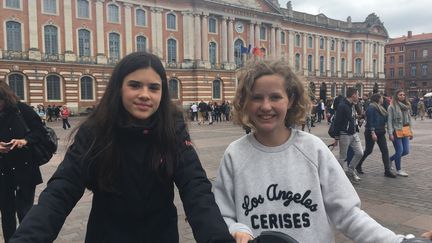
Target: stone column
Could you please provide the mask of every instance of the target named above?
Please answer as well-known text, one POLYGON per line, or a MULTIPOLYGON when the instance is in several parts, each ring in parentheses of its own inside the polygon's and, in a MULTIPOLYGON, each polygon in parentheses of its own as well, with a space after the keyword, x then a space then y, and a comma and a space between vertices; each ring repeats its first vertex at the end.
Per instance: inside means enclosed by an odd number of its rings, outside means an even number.
POLYGON ((255 42, 255 47, 260 48, 261 48, 260 43, 260 28, 261 24, 260 22, 256 22, 255 25, 255 29, 254 34, 255 32, 255 37, 254 44, 255 42))
POLYGON ((273 60, 276 56, 276 31, 274 26, 271 26, 270 37, 270 46, 271 58, 273 58, 273 60))
POLYGON ((327 77, 331 77, 330 67, 331 62, 330 49, 330 45, 331 41, 329 37, 327 37, 325 38, 326 44, 326 69, 327 77))
POLYGON ((202 46, 201 43, 201 21, 200 14, 196 13, 194 13, 194 32, 195 46, 194 50, 195 54, 194 56, 197 64, 201 62, 202 58, 201 51, 202 46))
POLYGON ((303 67, 303 74, 306 76, 310 74, 308 74, 307 63, 307 37, 306 33, 302 33, 303 44, 302 45, 302 51, 303 67))
POLYGON ((379 47, 378 51, 379 51, 378 70, 378 76, 380 79, 384 79, 385 78, 384 65, 384 52, 385 44, 383 43, 379 43, 379 47))
POLYGON ((373 78, 374 76, 373 69, 373 65, 374 53, 373 42, 370 42, 369 46, 370 52, 369 50, 370 55, 369 62, 369 67, 370 77, 373 78))
POLYGON ((288 33, 288 60, 291 67, 295 70, 294 55, 295 57, 294 50, 294 37, 295 33, 291 30, 289 30, 288 33))
POLYGON ((152 28, 152 53, 160 57, 164 60, 166 60, 166 56, 165 58, 164 53, 163 46, 164 42, 162 34, 162 31, 164 28, 162 20, 162 14, 163 8, 153 7, 151 8, 152 28))
POLYGON ((369 77, 369 68, 370 54, 369 50, 370 51, 369 41, 367 41, 365 40, 364 42, 362 41, 364 44, 363 54, 363 58, 362 59, 364 60, 362 64, 363 64, 363 73, 364 77, 369 77))
POLYGON ((29 0, 28 3, 29 24, 29 52, 28 50, 29 58, 30 60, 34 60, 39 61, 42 59, 41 52, 40 52, 38 39, 39 35, 38 27, 37 12, 37 5, 36 0, 29 0))
POLYGON ((337 56, 336 60, 337 64, 337 75, 340 79, 342 77, 341 70, 341 52, 340 39, 336 39, 337 56))
POLYGON ((182 67, 192 67, 192 61, 194 58, 193 54, 195 53, 192 50, 191 46, 191 42, 193 45, 193 39, 194 39, 192 34, 193 32, 193 27, 190 23, 192 22, 192 13, 189 11, 184 11, 183 13, 182 11, 183 19, 183 62, 182 67))
POLYGON ((352 53, 353 49, 353 44, 352 40, 348 40, 346 41, 347 49, 347 60, 346 62, 347 66, 347 70, 348 78, 352 78, 353 76, 353 71, 352 67, 353 63, 353 57, 352 53))
POLYGON ((318 78, 320 75, 320 56, 319 52, 320 48, 319 42, 320 40, 320 36, 316 35, 312 36, 315 38, 315 48, 315 74, 318 78))
POLYGON ((96 30, 97 50, 97 60, 96 60, 98 64, 106 64, 107 62, 107 57, 105 54, 105 41, 104 20, 104 12, 103 5, 105 1, 106 0, 97 0, 96 3, 96 30))
POLYGON ((275 57, 278 59, 280 58, 283 52, 282 53, 281 42, 281 31, 282 31, 280 27, 277 27, 276 30, 276 53, 275 57))
POLYGON ((228 18, 224 16, 221 21, 221 42, 222 46, 221 53, 221 61, 224 65, 228 62, 227 51, 228 53, 227 32, 227 20, 228 18))
MULTIPOLYGON (((234 65, 234 70, 235 68, 234 62, 235 64, 234 55, 234 43, 233 36, 234 26, 233 21, 234 23, 234 18, 230 18, 228 22, 228 63, 229 61, 230 65, 234 65)), ((231 66, 231 69, 233 69, 233 66, 231 66)))
POLYGON ((133 52, 134 50, 133 46, 134 40, 133 36, 132 35, 132 4, 126 3, 124 3, 125 9, 125 39, 126 55, 133 52))
POLYGON ((72 7, 71 0, 64 0, 64 23, 65 53, 65 61, 68 62, 72 62, 76 61, 76 54, 74 53, 73 44, 74 40, 73 36, 72 17, 72 7))
POLYGON ((210 68, 209 56, 209 52, 208 33, 208 18, 209 14, 208 13, 204 13, 202 17, 202 59, 206 68, 210 68))
POLYGON ((255 33, 254 35, 255 25, 252 21, 250 24, 249 22, 249 37, 248 35, 249 39, 248 39, 250 46, 251 44, 251 48, 254 48, 255 46, 255 41, 254 43, 255 37, 255 33))

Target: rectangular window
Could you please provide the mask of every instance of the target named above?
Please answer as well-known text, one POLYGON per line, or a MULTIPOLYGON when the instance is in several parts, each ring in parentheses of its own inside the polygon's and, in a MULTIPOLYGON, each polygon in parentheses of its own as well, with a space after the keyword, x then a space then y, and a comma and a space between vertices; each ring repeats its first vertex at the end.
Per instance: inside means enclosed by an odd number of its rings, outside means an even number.
POLYGON ((7 45, 7 50, 14 51, 22 51, 21 32, 21 24, 17 22, 11 21, 10 21, 6 23, 7 45))
POLYGON ((393 47, 391 47, 390 50, 390 52, 395 52, 395 48, 393 47))
POLYGON ((400 46, 399 49, 399 51, 404 51, 404 47, 402 46, 400 46))
POLYGON ((403 78, 404 76, 404 72, 403 68, 399 67, 401 68, 398 68, 398 76, 399 78, 403 78))
POLYGON ((390 78, 394 78, 394 68, 390 68, 390 78))
POLYGON ((428 50, 426 49, 424 49, 422 53, 422 57, 425 58, 428 56, 428 50))
POLYGON ((266 28, 262 26, 260 29, 260 40, 266 40, 266 28))
POLYGON ((426 64, 422 64, 422 76, 427 76, 428 74, 428 65, 426 64))
POLYGON ((416 66, 415 65, 411 65, 411 76, 414 77, 416 76, 416 66))
POLYGON ((171 13, 167 15, 167 29, 174 30, 176 30, 176 16, 173 14, 171 13))
POLYGON ((391 56, 390 59, 390 64, 394 64, 394 56, 391 56))
POLYGON ((20 0, 6 0, 6 7, 11 8, 15 8, 20 9, 20 0))
POLYGON ((118 6, 117 6, 113 4, 112 4, 108 6, 108 10, 109 16, 108 15, 109 22, 115 23, 119 23, 119 10, 118 6))
POLYGON ((214 18, 209 18, 208 26, 209 30, 208 28, 209 33, 217 33, 216 28, 216 19, 214 18))
POLYGON ((45 13, 55 14, 57 13, 57 9, 56 4, 57 0, 44 0, 43 3, 43 8, 45 13))
POLYGON ((399 58, 398 62, 401 64, 404 63, 404 59, 403 55, 400 55, 399 58))
POLYGON ((87 0, 78 0, 78 9, 77 7, 78 17, 81 18, 89 18, 89 4, 87 0))
POLYGON ((285 38, 286 40, 285 36, 285 32, 281 31, 281 35, 280 36, 281 40, 281 44, 285 44, 285 38))
POLYGON ((414 50, 411 52, 412 60, 415 60, 416 58, 417 51, 415 50, 414 50))

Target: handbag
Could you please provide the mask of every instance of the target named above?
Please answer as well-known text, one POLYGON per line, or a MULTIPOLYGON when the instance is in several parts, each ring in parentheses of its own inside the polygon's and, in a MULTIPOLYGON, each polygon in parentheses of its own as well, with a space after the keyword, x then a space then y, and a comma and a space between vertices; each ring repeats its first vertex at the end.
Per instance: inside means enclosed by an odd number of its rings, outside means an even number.
POLYGON ((403 126, 401 130, 397 130, 395 131, 397 139, 398 138, 408 137, 412 136, 412 130, 411 132, 410 126, 403 126))
MULTIPOLYGON (((43 131, 41 139, 38 143, 34 143, 29 146, 31 152, 32 160, 40 166, 45 164, 49 162, 53 155, 56 151, 58 146, 58 138, 55 132, 52 128, 43 125, 43 131)), ((20 111, 19 110, 18 116, 25 128, 27 132, 31 131, 27 125, 25 120, 20 111)))

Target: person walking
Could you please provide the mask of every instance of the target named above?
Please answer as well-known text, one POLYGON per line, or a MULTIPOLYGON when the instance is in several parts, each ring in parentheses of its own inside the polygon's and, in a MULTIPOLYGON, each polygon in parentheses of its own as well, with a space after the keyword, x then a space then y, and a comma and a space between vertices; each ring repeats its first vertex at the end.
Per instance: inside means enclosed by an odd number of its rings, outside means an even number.
POLYGON ((42 183, 42 178, 39 166, 33 157, 30 149, 31 145, 41 141, 43 133, 43 125, 41 120, 37 113, 29 106, 20 102, 18 98, 4 81, 0 81, 0 184, 0 203, 1 223, 3 232, 4 242, 8 243, 15 231, 17 226, 16 215, 21 223, 33 204, 36 185, 42 183))
POLYGON ((404 177, 408 177, 408 173, 402 170, 401 160, 403 156, 409 155, 409 140, 413 140, 413 136, 410 112, 410 104, 406 97, 404 90, 397 90, 394 95, 391 103, 388 109, 388 130, 389 138, 392 142, 395 150, 395 154, 390 157, 390 161, 395 161, 396 171, 397 169, 397 175, 404 177))
POLYGON ((177 210, 174 204, 174 183, 177 186, 189 224, 191 225, 195 240, 199 243, 234 243, 217 206, 211 189, 212 185, 209 181, 194 149, 181 112, 175 106, 170 99, 166 72, 159 58, 146 52, 135 52, 126 56, 115 66, 102 99, 96 108, 78 128, 73 143, 67 151, 65 157, 41 194, 37 205, 33 206, 18 228, 10 243, 27 242, 54 242, 66 218, 83 194, 86 188, 93 192, 93 200, 86 233, 85 242, 144 242, 179 243, 177 210))
POLYGON ((65 105, 63 105, 61 110, 60 112, 63 124, 63 129, 71 128, 71 124, 70 126, 68 119, 70 115, 70 111, 68 107, 65 105))
POLYGON ((339 103, 337 107, 335 122, 335 139, 334 143, 336 147, 339 143, 339 162, 343 169, 345 167, 345 163, 347 156, 348 148, 350 147, 353 149, 354 155, 347 169, 347 174, 352 183, 358 184, 361 178, 356 174, 355 169, 358 163, 363 155, 363 151, 362 146, 359 135, 359 127, 357 119, 357 113, 355 106, 358 101, 358 92, 355 88, 351 87, 347 89, 346 98, 339 103))
POLYGON ((366 111, 366 119, 365 132, 364 132, 366 147, 364 151, 363 156, 356 167, 356 171, 364 173, 362 167, 364 160, 372 153, 375 143, 377 143, 381 152, 382 160, 384 167, 384 176, 391 178, 397 177, 391 172, 390 167, 389 153, 387 145, 386 134, 387 116, 388 116, 387 112, 383 106, 383 97, 379 94, 373 94, 370 98, 370 102, 366 111))
POLYGON ((419 117, 420 115, 421 120, 424 120, 425 112, 426 114, 426 109, 424 101, 423 97, 422 99, 421 97, 417 105, 417 113, 419 117))

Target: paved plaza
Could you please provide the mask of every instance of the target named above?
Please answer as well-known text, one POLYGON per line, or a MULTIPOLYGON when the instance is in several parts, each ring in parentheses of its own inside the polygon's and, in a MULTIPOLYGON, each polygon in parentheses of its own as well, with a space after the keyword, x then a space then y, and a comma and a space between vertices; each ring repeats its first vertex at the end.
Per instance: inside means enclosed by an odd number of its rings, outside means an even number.
MULTIPOLYGON (((366 173, 360 176, 362 179, 360 184, 355 187, 362 201, 362 208, 379 222, 397 233, 406 234, 411 233, 416 235, 432 229, 432 120, 428 119, 423 121, 414 121, 414 139, 411 143, 411 151, 409 155, 403 158, 403 168, 409 173, 409 177, 392 179, 383 176, 383 167, 379 150, 376 145, 374 151, 364 163, 363 169, 366 173)), ((214 182, 222 154, 229 143, 244 135, 244 131, 230 122, 224 122, 211 125, 203 125, 199 126, 195 123, 190 123, 190 132, 198 154, 210 180, 214 182)), ((85 237, 86 225, 91 204, 92 196, 91 191, 87 191, 68 217, 56 241, 58 243, 83 242, 85 237)), ((48 124, 55 129, 60 139, 59 150, 50 162, 42 167, 43 177, 46 183, 63 158, 67 145, 70 130, 62 130, 60 121, 48 124)), ((178 196, 175 196, 179 214, 180 243, 190 243, 195 242, 190 227, 185 221, 184 213, 178 196)), ((327 144, 333 141, 327 134, 327 124, 318 124, 311 132, 319 137, 327 144)), ((337 243, 353 242, 337 232, 337 243)), ((78 125, 83 118, 72 117, 71 122, 72 127, 78 125)), ((37 187, 37 196, 47 185, 43 184, 37 187)), ((394 151, 393 146, 389 142, 390 156, 394 151)), ((338 147, 333 152, 338 155, 338 147)))

